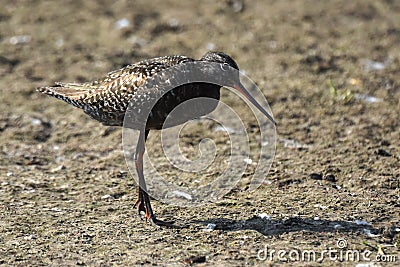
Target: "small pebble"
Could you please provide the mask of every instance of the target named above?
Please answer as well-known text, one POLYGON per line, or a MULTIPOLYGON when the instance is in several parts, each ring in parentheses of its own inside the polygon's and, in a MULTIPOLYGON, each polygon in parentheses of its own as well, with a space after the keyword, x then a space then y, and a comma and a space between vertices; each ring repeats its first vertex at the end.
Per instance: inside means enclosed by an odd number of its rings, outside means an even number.
POLYGON ((270 220, 271 217, 265 213, 262 213, 257 216, 260 217, 262 219, 266 220, 270 220))
POLYGON ((64 45, 64 39, 62 38, 58 38, 55 42, 56 47, 59 48, 63 47, 64 45))
POLYGON ((340 186, 336 184, 332 184, 332 187, 335 189, 339 189, 337 190, 341 189, 341 186, 340 186))
POLYGON ((10 44, 16 45, 19 44, 29 43, 31 40, 31 36, 29 35, 17 35, 19 36, 14 36, 9 39, 10 44))
POLYGON ((115 23, 114 28, 118 30, 129 27, 130 25, 130 23, 128 19, 126 18, 124 18, 119 20, 115 23))
POLYGON ((369 237, 377 237, 381 235, 377 234, 374 234, 368 229, 363 229, 363 233, 367 235, 369 237))
POLYGON ((184 198, 188 200, 192 200, 192 196, 190 194, 180 191, 174 190, 176 191, 171 192, 174 194, 179 197, 180 197, 184 198))
POLYGON ((29 194, 34 193, 37 191, 34 189, 29 190, 23 191, 24 193, 29 194))
POLYGON ((312 173, 308 176, 312 179, 315 180, 322 180, 322 175, 317 173, 312 173))
POLYGON ((391 143, 387 140, 382 140, 380 143, 381 146, 389 146, 390 144, 391 143))
POLYGON ((248 164, 252 164, 253 163, 252 159, 248 158, 246 158, 245 157, 244 162, 248 164))
POLYGON ((374 153, 380 156, 389 157, 391 156, 391 154, 385 150, 380 148, 381 149, 379 149, 374 153))
POLYGON ((367 103, 376 103, 381 102, 384 100, 380 98, 377 98, 373 96, 362 94, 354 94, 354 96, 355 98, 363 101, 367 103))
POLYGON ((366 71, 378 71, 382 70, 386 68, 387 63, 381 62, 370 60, 366 60, 364 67, 366 71))
POLYGON ((358 225, 363 225, 370 226, 370 223, 366 222, 367 221, 355 220, 355 223, 358 225))
POLYGON ((65 157, 63 156, 56 156, 55 161, 58 163, 65 161, 65 157))
POLYGON ((51 172, 57 172, 61 170, 65 169, 67 168, 63 165, 59 165, 58 167, 51 169, 51 172))
POLYGON ((131 35, 129 38, 129 40, 132 44, 137 45, 141 47, 143 47, 148 43, 146 39, 140 37, 135 35, 131 35))
POLYGON ((274 182, 270 180, 269 180, 265 180, 261 183, 264 185, 270 185, 274 182))
POLYGON ((228 134, 232 134, 238 132, 234 129, 229 127, 226 127, 219 125, 215 127, 211 130, 214 132, 227 132, 228 134))
POLYGON ((319 208, 323 210, 327 208, 328 207, 320 204, 315 204, 314 206, 315 208, 319 208))
POLYGON ((268 44, 270 49, 275 49, 279 46, 278 45, 277 41, 270 41, 268 44))
POLYGON ((294 140, 288 139, 281 139, 281 141, 284 145, 284 147, 290 148, 301 149, 305 149, 310 147, 309 145, 303 144, 298 142, 294 140))
POLYGON ((343 226, 339 224, 335 224, 337 225, 334 225, 334 229, 339 229, 343 228, 343 226))
POLYGON ((217 224, 209 223, 206 228, 207 229, 202 229, 205 231, 213 231, 215 229, 216 225, 217 224))
POLYGON ((32 119, 31 121, 32 125, 36 125, 34 126, 41 125, 42 124, 41 120, 37 119, 32 119))
POLYGON ((24 240, 29 240, 36 239, 36 236, 32 234, 28 236, 26 236, 25 235, 24 240))
POLYGON ((210 51, 215 50, 216 49, 216 45, 213 43, 207 43, 206 45, 206 49, 210 51))
POLYGON ((336 178, 333 174, 329 173, 327 174, 323 177, 324 180, 332 182, 336 182, 336 178))
POLYGON ((228 3, 231 7, 235 13, 239 13, 239 12, 243 11, 244 7, 244 4, 242 0, 229 0, 228 3))
POLYGON ((168 25, 172 27, 178 27, 180 24, 179 20, 175 18, 171 18, 168 22, 168 25))
POLYGON ((206 262, 206 257, 204 256, 193 256, 189 258, 184 260, 183 262, 187 264, 192 265, 198 263, 202 263, 206 262))

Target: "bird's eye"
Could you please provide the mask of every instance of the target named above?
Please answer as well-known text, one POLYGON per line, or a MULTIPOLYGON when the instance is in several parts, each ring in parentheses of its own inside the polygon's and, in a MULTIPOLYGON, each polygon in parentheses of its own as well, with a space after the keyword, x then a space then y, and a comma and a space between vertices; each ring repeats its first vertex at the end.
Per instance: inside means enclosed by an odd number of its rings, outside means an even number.
POLYGON ((226 71, 229 70, 229 65, 225 63, 221 63, 220 66, 220 67, 222 71, 226 71))

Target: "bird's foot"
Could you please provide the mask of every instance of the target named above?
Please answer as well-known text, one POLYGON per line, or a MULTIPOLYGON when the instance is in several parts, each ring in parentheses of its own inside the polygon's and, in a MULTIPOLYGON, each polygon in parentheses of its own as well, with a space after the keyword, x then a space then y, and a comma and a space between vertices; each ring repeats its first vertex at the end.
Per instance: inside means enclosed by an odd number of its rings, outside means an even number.
POLYGON ((154 226, 158 228, 162 226, 170 226, 175 222, 171 221, 168 222, 157 219, 156 218, 154 214, 152 212, 150 213, 147 211, 145 206, 143 202, 139 199, 138 199, 135 204, 135 206, 137 209, 137 214, 140 219, 143 220, 141 212, 144 212, 145 214, 146 221, 148 221, 154 226))
POLYGON ((142 221, 141 213, 142 211, 146 213, 147 213, 144 203, 139 199, 138 199, 135 204, 135 206, 137 209, 137 215, 142 221))

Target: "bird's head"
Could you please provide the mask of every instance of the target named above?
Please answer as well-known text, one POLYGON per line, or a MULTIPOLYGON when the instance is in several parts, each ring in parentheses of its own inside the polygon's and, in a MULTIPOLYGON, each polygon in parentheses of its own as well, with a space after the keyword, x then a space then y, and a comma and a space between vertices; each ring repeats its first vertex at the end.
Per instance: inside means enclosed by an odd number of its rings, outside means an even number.
POLYGON ((230 77, 226 80, 227 82, 226 86, 232 87, 235 89, 251 102, 255 106, 276 126, 276 123, 271 115, 257 102, 243 85, 240 81, 239 74, 239 68, 236 62, 229 56, 222 52, 210 51, 203 55, 203 57, 199 60, 222 64, 230 67, 237 70, 237 75, 234 75, 234 77, 230 77))
POLYGON ((220 52, 210 51, 203 55, 203 57, 199 60, 212 62, 229 65, 231 67, 237 70, 239 70, 239 68, 236 62, 229 56, 222 52, 220 52))

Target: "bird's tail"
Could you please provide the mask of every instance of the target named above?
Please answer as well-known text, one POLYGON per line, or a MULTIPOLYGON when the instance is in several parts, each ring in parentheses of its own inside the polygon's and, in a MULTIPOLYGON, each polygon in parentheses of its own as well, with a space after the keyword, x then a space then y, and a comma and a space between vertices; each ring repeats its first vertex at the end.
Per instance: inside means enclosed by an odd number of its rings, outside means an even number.
POLYGON ((37 91, 48 95, 64 101, 75 106, 82 109, 84 104, 83 101, 87 96, 91 94, 92 89, 85 87, 81 84, 70 84, 56 83, 56 86, 45 87, 41 87, 37 88, 37 91))

